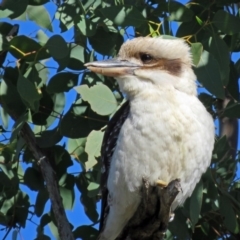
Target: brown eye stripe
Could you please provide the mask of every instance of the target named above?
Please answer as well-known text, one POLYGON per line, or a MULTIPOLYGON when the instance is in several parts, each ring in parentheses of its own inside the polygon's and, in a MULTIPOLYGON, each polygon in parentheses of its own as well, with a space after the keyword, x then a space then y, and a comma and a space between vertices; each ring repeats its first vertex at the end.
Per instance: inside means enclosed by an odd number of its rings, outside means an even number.
POLYGON ((149 64, 144 65, 142 68, 143 69, 152 69, 152 68, 166 71, 172 75, 177 76, 179 76, 181 72, 182 68, 182 63, 180 59, 173 59, 173 60, 161 58, 162 59, 155 59, 149 64))

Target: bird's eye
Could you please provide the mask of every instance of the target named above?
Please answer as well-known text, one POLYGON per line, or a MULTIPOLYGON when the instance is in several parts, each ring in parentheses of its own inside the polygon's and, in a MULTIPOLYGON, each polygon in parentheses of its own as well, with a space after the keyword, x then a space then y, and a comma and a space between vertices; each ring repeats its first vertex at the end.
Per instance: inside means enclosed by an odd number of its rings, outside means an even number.
POLYGON ((141 53, 140 56, 141 61, 144 63, 150 63, 153 59, 153 57, 149 54, 145 53, 141 53))

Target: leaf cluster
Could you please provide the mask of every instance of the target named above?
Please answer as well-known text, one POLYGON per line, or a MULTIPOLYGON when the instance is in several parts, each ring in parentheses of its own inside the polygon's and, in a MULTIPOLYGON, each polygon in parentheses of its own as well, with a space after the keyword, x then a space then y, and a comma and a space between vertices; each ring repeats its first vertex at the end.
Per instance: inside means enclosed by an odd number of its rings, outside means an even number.
MULTIPOLYGON (((20 133, 23 126, 26 122, 33 130, 37 146, 42 149, 51 161, 51 165, 54 170, 65 210, 72 209, 74 204, 76 191, 80 192, 81 196, 80 200, 89 219, 94 223, 90 226, 79 226, 73 230, 74 237, 82 239, 96 239, 97 231, 93 226, 98 222, 99 216, 95 205, 99 199, 100 161, 100 148, 106 124, 122 102, 123 97, 114 79, 85 71, 84 63, 94 60, 101 55, 105 58, 115 56, 125 39, 140 36, 156 36, 169 35, 184 38, 191 48, 194 68, 200 87, 208 90, 198 96, 215 119, 240 118, 239 91, 238 81, 240 73, 240 60, 233 62, 231 53, 240 53, 240 25, 239 6, 235 0, 195 0, 183 5, 180 1, 156 0, 147 1, 117 0, 113 1, 105 0, 72 0, 51 2, 47 0, 7 0, 0 4, 0 15, 3 20, 0 24, 0 96, 1 110, 0 175, 0 224, 9 229, 13 228, 22 229, 35 215, 41 219, 37 230, 36 239, 50 239, 44 233, 44 226, 49 225, 53 234, 57 237, 56 223, 52 210, 45 214, 44 209, 49 197, 41 170, 20 133), (5 19, 32 21, 39 29, 35 36, 17 35, 18 26, 5 19), (22 189, 23 185, 38 194, 34 203, 22 189), (73 41, 68 43, 63 36, 68 30, 73 30, 73 41), (231 99, 225 108, 219 108, 218 103, 227 98, 231 99), (76 90, 76 98, 70 103, 66 95, 76 90), (74 164, 79 166, 77 173, 69 173, 68 168, 74 164), (61 34, 55 34, 53 19, 59 24, 61 34), (55 5, 56 10, 51 18, 52 13, 47 9, 47 4, 55 5), (175 21, 179 24, 175 35, 172 25, 175 21), (49 62, 58 67, 52 69, 49 62)), ((232 149, 227 138, 219 135, 216 142, 211 166, 183 207, 178 209, 167 234, 167 239, 238 239, 240 235, 239 225, 240 204, 239 181, 236 174, 238 154, 232 154, 232 149)), ((27 22, 23 22, 20 27, 27 26, 27 22)))

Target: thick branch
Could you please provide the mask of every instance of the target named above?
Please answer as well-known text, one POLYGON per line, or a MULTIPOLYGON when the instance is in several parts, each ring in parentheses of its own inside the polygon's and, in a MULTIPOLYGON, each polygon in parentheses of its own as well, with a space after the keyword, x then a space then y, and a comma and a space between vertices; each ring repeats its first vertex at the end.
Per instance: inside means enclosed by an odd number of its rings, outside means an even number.
POLYGON ((164 238, 169 222, 170 217, 172 216, 171 211, 171 206, 177 195, 181 191, 180 180, 178 179, 171 181, 166 188, 162 188, 158 185, 154 186, 150 186, 147 180, 143 178, 142 200, 135 214, 129 222, 125 228, 121 235, 117 240, 123 240, 127 239, 136 240, 160 240, 164 238))
POLYGON ((26 122, 21 130, 21 135, 25 141, 27 145, 31 151, 41 170, 44 179, 46 183, 46 185, 49 195, 52 206, 53 211, 56 221, 57 226, 59 233, 60 239, 65 240, 74 240, 70 225, 67 219, 65 211, 63 205, 54 171, 53 170, 51 166, 48 158, 40 148, 37 144, 36 141, 35 137, 31 129, 27 123, 26 122))

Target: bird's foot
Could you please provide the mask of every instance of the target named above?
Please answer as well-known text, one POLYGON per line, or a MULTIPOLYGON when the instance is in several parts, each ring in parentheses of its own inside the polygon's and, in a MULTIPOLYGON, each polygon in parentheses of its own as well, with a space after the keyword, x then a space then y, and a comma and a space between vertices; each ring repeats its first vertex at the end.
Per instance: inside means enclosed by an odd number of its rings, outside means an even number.
POLYGON ((157 185, 162 188, 164 188, 168 186, 168 183, 162 180, 158 180, 156 181, 156 185, 157 185))

